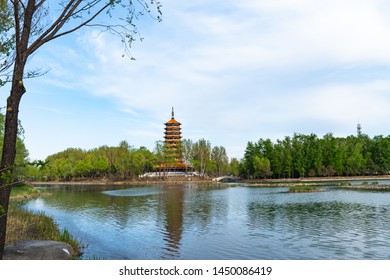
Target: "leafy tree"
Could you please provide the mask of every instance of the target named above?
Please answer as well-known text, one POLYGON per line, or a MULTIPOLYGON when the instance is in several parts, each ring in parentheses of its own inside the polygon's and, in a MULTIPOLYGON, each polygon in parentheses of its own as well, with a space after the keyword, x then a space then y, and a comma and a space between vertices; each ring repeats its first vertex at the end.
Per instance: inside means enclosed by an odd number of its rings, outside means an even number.
POLYGON ((273 151, 273 156, 271 164, 272 166, 273 176, 276 178, 281 178, 286 176, 283 173, 283 163, 284 157, 283 148, 279 139, 275 145, 274 144, 273 151))
MULTIPOLYGON (((7 174, 12 173, 15 162, 18 124, 19 105, 22 97, 26 91, 23 80, 27 77, 32 77, 45 74, 39 71, 26 71, 27 60, 39 49, 44 45, 49 42, 88 26, 92 26, 119 36, 127 51, 135 39, 137 32, 135 21, 141 14, 151 12, 150 4, 155 7, 160 21, 161 9, 160 2, 152 0, 148 3, 144 0, 135 1, 127 0, 64 0, 58 2, 58 7, 53 7, 54 3, 44 0, 13 0, 6 3, 2 10, 9 9, 12 13, 12 20, 11 24, 14 28, 14 32, 7 33, 1 32, 7 38, 2 40, 2 49, 4 49, 4 42, 11 42, 11 46, 15 45, 10 95, 7 99, 6 120, 5 124, 4 139, 0 169, 3 173, 0 185, 0 207, 4 213, 0 215, 0 260, 2 257, 5 240, 6 227, 9 198, 11 187, 7 186, 10 179, 7 174), (113 19, 108 23, 99 20, 98 16, 105 13, 113 15, 116 7, 128 14, 123 18, 119 18, 120 23, 113 19)), ((4 62, 2 50, 2 64, 4 62)))
POLYGON ((302 136, 304 145, 303 146, 304 157, 305 165, 305 169, 311 174, 307 174, 312 177, 316 176, 321 173, 322 164, 323 160, 322 155, 322 151, 320 148, 320 142, 318 138, 315 134, 311 134, 307 136, 302 136))
POLYGON ((183 160, 185 163, 189 163, 191 158, 192 153, 193 141, 189 139, 183 139, 181 145, 183 160))
POLYGON ((226 173, 227 168, 228 164, 228 157, 226 151, 226 149, 222 146, 214 146, 211 152, 211 160, 214 161, 216 170, 216 174, 218 177, 226 173))
POLYGON ((346 169, 347 175, 361 175, 362 168, 364 163, 363 153, 363 143, 357 138, 353 136, 351 136, 347 138, 347 144, 348 150, 347 148, 346 169))
POLYGON ((265 178, 265 179, 272 174, 271 169, 270 160, 269 162, 268 158, 260 157, 257 155, 255 155, 253 161, 254 168, 255 172, 255 178, 265 178))
POLYGON ((250 178, 252 174, 253 175, 255 174, 255 170, 253 161, 255 156, 258 154, 256 150, 256 146, 251 142, 248 142, 246 148, 244 155, 243 167, 242 172, 241 171, 243 177, 250 178))
POLYGON ((334 168, 335 166, 335 162, 337 150, 336 141, 332 133, 329 133, 324 135, 323 139, 320 140, 320 145, 322 150, 323 164, 324 168, 322 173, 321 174, 321 175, 328 176, 333 176, 336 172, 334 168))
POLYGON ((280 144, 282 147, 282 152, 281 157, 282 167, 283 177, 291 178, 293 175, 293 162, 292 151, 291 138, 287 136, 280 144))
POLYGON ((211 150, 211 143, 208 141, 204 139, 200 139, 194 144, 192 149, 193 153, 192 156, 192 162, 202 176, 206 176, 210 162, 211 150))
POLYGON ((154 155, 147 149, 145 147, 141 147, 138 149, 134 149, 132 152, 131 165, 132 174, 131 172, 130 177, 138 176, 147 172, 151 172, 154 169, 155 161, 154 155))
POLYGON ((8 80, 9 74, 8 69, 12 66, 14 59, 13 52, 15 44, 14 37, 10 34, 10 30, 13 28, 12 11, 11 7, 8 5, 7 1, 1 0, 0 3, 0 87, 5 84, 8 80))
POLYGON ((232 158, 230 161, 229 165, 228 172, 229 173, 234 176, 239 176, 240 172, 241 165, 237 158, 232 158))
POLYGON ((372 161, 376 164, 378 173, 383 173, 385 174, 389 172, 390 168, 390 136, 384 137, 381 134, 380 136, 376 136, 372 139, 372 143, 371 148, 372 161))
POLYGON ((303 135, 299 134, 294 134, 292 141, 292 150, 293 164, 294 172, 297 176, 298 177, 304 177, 306 171, 305 167, 304 150, 303 151, 304 146, 304 144, 303 146, 304 140, 303 135))
MULTIPOLYGON (((98 148, 87 150, 69 148, 64 151, 48 156, 43 166, 29 171, 33 178, 43 180, 75 180, 98 179, 106 179, 122 180, 131 179, 145 173, 159 169, 158 166, 167 163, 167 158, 164 154, 164 141, 157 141, 153 153, 143 146, 137 149, 131 146, 125 141, 121 141, 117 147, 102 146, 98 148)), ((202 139, 194 144, 190 141, 187 141, 187 148, 192 154, 188 156, 187 160, 192 163, 195 169, 203 175, 216 175, 220 176, 229 172, 238 175, 240 167, 240 164, 237 159, 231 161, 231 167, 229 164, 226 149, 221 146, 217 146, 210 150, 211 145, 209 141, 202 139)))
POLYGON ((374 141, 367 135, 360 132, 357 137, 358 141, 362 144, 362 151, 363 161, 361 171, 363 175, 371 175, 375 174, 379 171, 379 167, 374 161, 373 153, 374 151, 374 141))
POLYGON ((348 176, 389 174, 390 170, 390 136, 384 137, 382 135, 371 138, 367 135, 360 133, 356 136, 349 136, 345 138, 335 138, 332 133, 324 134, 322 139, 318 138, 315 134, 306 135, 302 134, 294 134, 293 137, 286 136, 283 140, 278 140, 273 144, 269 139, 265 140, 261 139, 256 143, 248 142, 242 162, 240 165, 240 175, 247 178, 265 178, 265 176, 271 176, 275 178, 284 178, 314 176, 348 176), (266 164, 265 159, 269 160, 270 166, 270 172, 266 175, 264 172, 266 164))
POLYGON ((67 180, 102 179, 107 178, 123 180, 129 179, 152 170, 156 162, 154 154, 144 147, 137 149, 130 146, 126 141, 122 141, 117 147, 102 146, 98 148, 86 151, 85 150, 70 148, 62 152, 49 156, 46 161, 45 167, 40 169, 41 180, 67 180))
MULTIPOLYGON (((156 163, 157 166, 161 165, 164 161, 164 142, 160 140, 155 142, 155 146, 154 151, 156 163)), ((159 169, 159 173, 160 171, 162 169, 159 169)), ((159 175, 160 177, 160 174, 159 175)))
POLYGON ((337 174, 341 176, 342 175, 348 175, 345 173, 346 167, 346 161, 347 155, 348 143, 347 139, 341 138, 336 138, 336 151, 334 159, 334 170, 335 168, 337 174))

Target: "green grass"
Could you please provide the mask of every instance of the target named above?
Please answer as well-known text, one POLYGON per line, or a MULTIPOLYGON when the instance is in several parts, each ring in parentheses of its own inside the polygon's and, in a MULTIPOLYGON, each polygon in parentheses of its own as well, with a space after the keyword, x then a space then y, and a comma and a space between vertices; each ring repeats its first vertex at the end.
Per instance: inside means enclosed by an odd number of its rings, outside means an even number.
POLYGON ((43 193, 43 192, 36 189, 26 184, 18 184, 20 185, 13 186, 11 192, 11 200, 27 199, 28 198, 30 199, 34 197, 38 196, 43 193))
POLYGON ((319 190, 314 186, 290 186, 289 188, 289 192, 295 193, 304 192, 316 192, 319 190))

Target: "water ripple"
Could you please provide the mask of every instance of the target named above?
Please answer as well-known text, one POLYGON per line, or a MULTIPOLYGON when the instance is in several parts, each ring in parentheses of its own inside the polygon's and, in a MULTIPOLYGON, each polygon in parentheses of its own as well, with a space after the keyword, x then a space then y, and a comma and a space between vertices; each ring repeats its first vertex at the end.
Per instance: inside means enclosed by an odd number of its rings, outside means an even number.
POLYGON ((211 187, 181 187, 176 185, 169 187, 133 187, 115 190, 92 190, 78 191, 53 189, 53 195, 31 201, 24 207, 34 211, 42 211, 55 218, 62 227, 66 227, 88 245, 87 254, 95 255, 110 259, 282 259, 390 259, 390 193, 359 192, 329 189, 325 192, 308 194, 288 194, 285 188, 252 188, 232 186, 215 189, 211 187))

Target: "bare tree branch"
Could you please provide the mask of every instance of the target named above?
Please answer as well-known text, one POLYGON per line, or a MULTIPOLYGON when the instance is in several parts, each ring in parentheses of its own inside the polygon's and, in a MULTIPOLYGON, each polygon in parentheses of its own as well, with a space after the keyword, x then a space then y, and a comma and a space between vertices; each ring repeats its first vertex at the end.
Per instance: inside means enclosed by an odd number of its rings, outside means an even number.
POLYGON ((16 47, 16 51, 18 52, 20 37, 20 25, 19 8, 19 1, 14 1, 13 4, 14 9, 14 13, 15 31, 15 35, 16 47))
POLYGON ((37 4, 36 5, 36 9, 39 9, 43 4, 43 2, 44 4, 46 0, 42 0, 37 4))
POLYGON ((68 5, 65 6, 62 13, 52 25, 37 39, 35 41, 28 49, 28 53, 31 54, 34 52, 41 46, 45 43, 49 41, 47 38, 50 38, 52 35, 49 34, 55 34, 66 22, 67 17, 71 14, 73 13, 73 12, 82 1, 83 0, 71 0, 73 1, 69 1, 68 5))
POLYGON ((88 23, 92 22, 95 18, 105 10, 112 4, 110 3, 108 3, 99 10, 92 16, 87 20, 74 28, 59 34, 55 35, 48 40, 49 41, 57 38, 68 34, 73 32, 83 27, 88 25, 88 23))

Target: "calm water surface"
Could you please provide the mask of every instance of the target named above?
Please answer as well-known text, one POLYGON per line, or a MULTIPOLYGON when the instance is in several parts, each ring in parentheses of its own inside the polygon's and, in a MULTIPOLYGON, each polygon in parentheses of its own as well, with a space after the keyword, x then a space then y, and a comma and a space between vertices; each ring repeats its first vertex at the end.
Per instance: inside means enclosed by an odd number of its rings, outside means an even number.
POLYGON ((124 187, 86 186, 54 186, 46 187, 53 195, 30 201, 25 207, 29 210, 43 212, 53 217, 61 227, 65 227, 85 244, 84 258, 123 259, 308 259, 390 259, 390 192, 353 191, 323 186, 323 192, 309 193, 288 193, 288 187, 261 188, 233 185, 220 185, 210 186, 190 184, 186 185, 173 185, 124 187))

